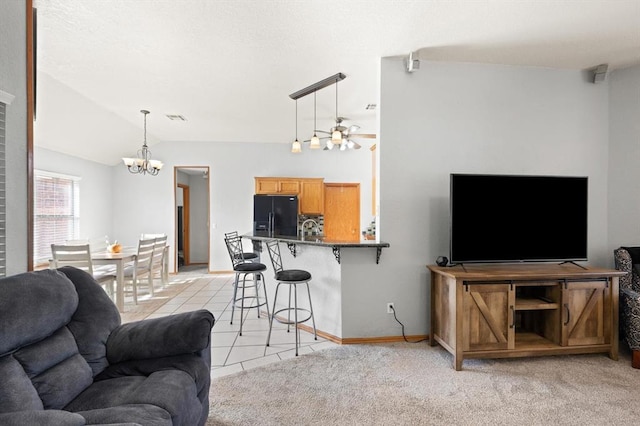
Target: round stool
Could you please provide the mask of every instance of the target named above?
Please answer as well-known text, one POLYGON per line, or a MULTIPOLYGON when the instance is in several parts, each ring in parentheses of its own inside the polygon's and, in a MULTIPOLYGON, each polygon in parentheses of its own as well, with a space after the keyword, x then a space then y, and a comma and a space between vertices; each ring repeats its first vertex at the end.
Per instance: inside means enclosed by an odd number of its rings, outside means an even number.
POLYGON ((260 307, 265 305, 268 319, 269 313, 268 300, 263 273, 268 268, 264 264, 254 261, 247 261, 245 260, 240 237, 224 238, 231 259, 235 276, 233 291, 231 317, 230 324, 232 324, 236 307, 240 309, 240 324, 239 335, 242 336, 242 330, 244 319, 244 310, 249 309, 256 308, 258 318, 260 318, 260 307), (264 301, 260 300, 260 286, 264 294, 264 301), (253 275, 253 279, 247 282, 247 275, 253 275), (246 289, 252 289, 251 294, 247 294, 246 289), (241 290, 241 295, 238 294, 238 290, 241 290))
POLYGON ((300 341, 298 324, 303 323, 311 319, 313 324, 314 338, 317 341, 317 334, 310 292, 308 284, 312 277, 308 271, 295 269, 283 269, 278 240, 271 240, 266 243, 274 270, 277 283, 273 306, 274 311, 270 319, 269 330, 266 345, 268 348, 270 342, 270 338, 274 319, 283 324, 287 324, 287 332, 291 331, 289 326, 294 325, 295 339, 295 355, 298 356, 299 341, 300 341), (276 306, 279 290, 281 285, 289 285, 288 303, 287 307, 276 310, 276 306), (309 303, 309 309, 298 307, 298 295, 297 286, 305 284, 309 303), (287 312, 286 319, 277 316, 279 313, 287 312), (293 306, 291 306, 292 300, 292 290, 293 292, 293 306), (299 314, 303 314, 303 318, 299 318, 299 314))

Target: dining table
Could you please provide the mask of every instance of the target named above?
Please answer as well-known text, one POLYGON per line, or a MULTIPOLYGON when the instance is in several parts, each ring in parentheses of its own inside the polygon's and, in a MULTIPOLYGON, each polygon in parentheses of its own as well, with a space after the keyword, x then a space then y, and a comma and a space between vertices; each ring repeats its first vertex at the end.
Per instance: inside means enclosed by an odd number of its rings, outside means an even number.
POLYGON ((120 312, 124 312, 124 270, 127 263, 134 261, 138 251, 134 248, 123 248, 121 252, 117 253, 110 252, 106 250, 91 253, 91 258, 94 265, 116 265, 116 288, 115 301, 117 308, 120 312))

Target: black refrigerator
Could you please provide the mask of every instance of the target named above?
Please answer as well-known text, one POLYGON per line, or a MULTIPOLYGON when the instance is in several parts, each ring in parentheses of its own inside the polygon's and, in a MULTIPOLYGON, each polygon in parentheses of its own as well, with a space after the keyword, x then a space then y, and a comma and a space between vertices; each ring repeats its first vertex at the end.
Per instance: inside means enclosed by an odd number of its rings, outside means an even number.
POLYGON ((270 195, 254 195, 254 235, 261 236, 297 236, 298 212, 298 196, 270 195))

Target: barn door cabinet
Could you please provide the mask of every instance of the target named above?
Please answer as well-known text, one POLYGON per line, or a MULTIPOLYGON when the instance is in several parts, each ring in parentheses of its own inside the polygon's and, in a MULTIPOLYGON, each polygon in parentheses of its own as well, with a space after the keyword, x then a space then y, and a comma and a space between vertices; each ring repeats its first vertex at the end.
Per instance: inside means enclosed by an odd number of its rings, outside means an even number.
POLYGON ((575 265, 538 265, 468 266, 464 268, 428 266, 431 271, 431 322, 430 345, 440 344, 454 356, 454 367, 460 371, 464 358, 493 358, 585 353, 608 353, 612 359, 617 359, 618 349, 617 321, 618 315, 618 277, 623 274, 619 271, 591 268, 584 270, 575 265))

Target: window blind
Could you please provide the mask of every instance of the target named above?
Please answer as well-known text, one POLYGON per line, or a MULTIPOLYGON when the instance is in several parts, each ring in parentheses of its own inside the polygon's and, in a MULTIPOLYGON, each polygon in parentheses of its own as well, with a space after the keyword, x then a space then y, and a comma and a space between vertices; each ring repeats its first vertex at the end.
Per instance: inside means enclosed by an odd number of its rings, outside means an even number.
POLYGON ((6 276, 6 160, 5 156, 6 136, 6 104, 0 101, 0 276, 2 277, 6 276))
POLYGON ((34 176, 34 265, 47 263, 51 256, 51 244, 61 244, 68 240, 78 239, 80 219, 79 210, 79 182, 81 178, 36 170, 34 176))

